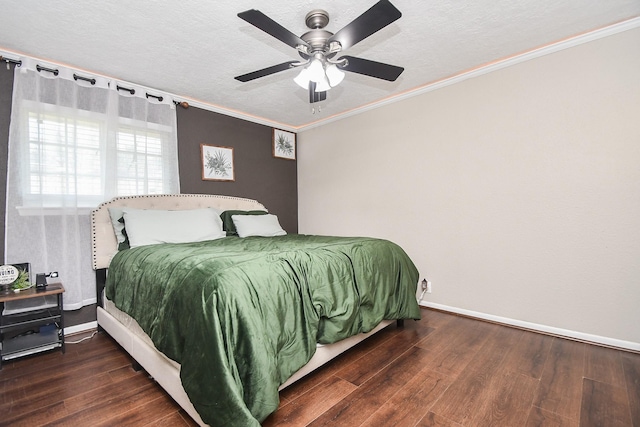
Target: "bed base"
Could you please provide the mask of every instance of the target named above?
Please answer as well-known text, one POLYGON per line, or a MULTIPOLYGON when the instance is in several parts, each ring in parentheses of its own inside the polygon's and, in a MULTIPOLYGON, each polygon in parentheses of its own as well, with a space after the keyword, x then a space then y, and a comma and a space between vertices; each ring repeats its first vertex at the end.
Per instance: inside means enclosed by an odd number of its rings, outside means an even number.
POLYGON ((114 339, 151 377, 175 400, 177 404, 185 410, 193 420, 201 426, 206 426, 190 401, 183 388, 181 382, 176 364, 154 348, 150 346, 137 336, 129 331, 126 327, 107 312, 101 307, 97 307, 97 320, 100 327, 114 339))

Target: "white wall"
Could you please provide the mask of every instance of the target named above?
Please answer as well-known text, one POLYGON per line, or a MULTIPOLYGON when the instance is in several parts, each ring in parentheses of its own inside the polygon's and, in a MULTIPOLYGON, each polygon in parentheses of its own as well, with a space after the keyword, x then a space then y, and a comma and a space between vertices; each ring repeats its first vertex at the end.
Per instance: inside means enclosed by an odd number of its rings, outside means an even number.
POLYGON ((640 350, 640 29, 633 29, 519 64, 300 133, 298 139, 299 233, 376 236, 391 239, 405 248, 422 274, 434 282, 428 303, 557 331, 567 330, 576 335, 640 350))

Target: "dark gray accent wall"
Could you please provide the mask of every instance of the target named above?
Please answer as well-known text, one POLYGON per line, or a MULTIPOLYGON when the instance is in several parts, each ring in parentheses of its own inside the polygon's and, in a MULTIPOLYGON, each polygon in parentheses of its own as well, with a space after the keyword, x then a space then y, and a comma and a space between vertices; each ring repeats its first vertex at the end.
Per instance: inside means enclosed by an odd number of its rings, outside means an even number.
POLYGON ((271 213, 277 215, 283 228, 289 233, 297 233, 298 228, 297 211, 297 161, 272 157, 272 138, 273 128, 202 109, 191 107, 187 109, 177 106, 178 130, 178 147, 181 193, 230 195, 255 199, 264 204, 271 213), (202 180, 200 144, 220 146, 233 148, 235 182, 210 181, 202 180))

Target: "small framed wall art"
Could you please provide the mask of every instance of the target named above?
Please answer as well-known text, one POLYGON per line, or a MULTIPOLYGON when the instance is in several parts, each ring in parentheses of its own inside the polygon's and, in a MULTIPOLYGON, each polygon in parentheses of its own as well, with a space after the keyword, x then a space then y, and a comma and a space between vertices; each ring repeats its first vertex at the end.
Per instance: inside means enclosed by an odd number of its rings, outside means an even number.
POLYGON ((292 160, 296 160, 296 134, 291 132, 284 131, 279 129, 273 129, 273 156, 277 158, 282 158, 292 160))
POLYGON ((202 180, 221 181, 235 181, 234 171, 233 148, 213 145, 201 144, 201 154, 202 180))

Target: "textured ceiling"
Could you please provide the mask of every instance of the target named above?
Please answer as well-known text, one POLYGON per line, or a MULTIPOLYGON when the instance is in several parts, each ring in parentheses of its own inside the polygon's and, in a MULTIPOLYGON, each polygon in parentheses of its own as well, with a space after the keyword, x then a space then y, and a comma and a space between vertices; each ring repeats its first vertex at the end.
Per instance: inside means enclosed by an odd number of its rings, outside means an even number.
POLYGON ((0 0, 0 49, 11 54, 23 54, 167 92, 215 110, 290 129, 298 129, 407 92, 475 68, 587 32, 640 16, 640 0, 483 0, 473 1, 439 0, 434 1, 390 0, 404 14, 399 20, 347 50, 345 54, 405 67, 404 73, 393 83, 348 72, 344 82, 328 92, 321 111, 313 114, 307 93, 293 82, 297 70, 288 70, 247 83, 237 82, 234 76, 299 58, 296 51, 237 17, 238 12, 256 8, 297 35, 307 32, 303 19, 310 10, 320 8, 328 11, 331 19, 326 29, 335 33, 374 4, 376 0, 353 0, 347 5, 337 0, 296 0, 261 2, 254 0, 217 1, 187 0, 131 1, 127 0, 93 1, 61 0, 0 0))

